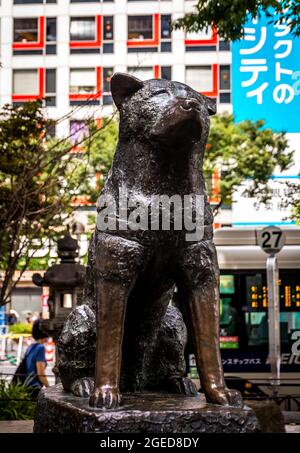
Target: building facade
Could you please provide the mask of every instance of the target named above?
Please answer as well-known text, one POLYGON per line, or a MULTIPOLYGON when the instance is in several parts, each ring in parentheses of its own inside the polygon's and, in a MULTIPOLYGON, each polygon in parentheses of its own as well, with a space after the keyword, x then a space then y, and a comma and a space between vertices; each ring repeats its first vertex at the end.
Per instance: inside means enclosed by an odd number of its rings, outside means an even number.
POLYGON ((67 132, 76 134, 81 122, 93 114, 97 119, 112 112, 112 99, 110 93, 110 76, 114 71, 130 72, 143 79, 161 77, 187 83, 197 90, 216 98, 219 104, 219 111, 231 111, 231 84, 230 77, 231 53, 229 44, 219 40, 215 30, 211 29, 205 34, 187 35, 182 31, 171 31, 170 22, 191 10, 194 1, 176 0, 147 1, 115 0, 90 1, 66 0, 2 0, 0 9, 1 21, 1 60, 2 64, 0 80, 1 105, 12 102, 17 103, 44 97, 48 116, 58 122, 54 133, 58 136, 65 136, 67 132))

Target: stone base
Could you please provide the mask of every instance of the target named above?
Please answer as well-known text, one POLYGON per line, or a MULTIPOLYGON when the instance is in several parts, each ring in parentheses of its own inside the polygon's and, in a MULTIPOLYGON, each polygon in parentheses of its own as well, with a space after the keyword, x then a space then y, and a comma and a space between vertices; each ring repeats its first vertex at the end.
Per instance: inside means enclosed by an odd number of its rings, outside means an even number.
POLYGON ((210 433, 250 433, 259 431, 259 425, 253 409, 246 407, 244 409, 207 404, 203 395, 199 394, 195 397, 159 393, 123 394, 123 400, 122 407, 117 410, 105 411, 89 407, 87 398, 79 398, 63 391, 62 386, 58 385, 42 390, 38 398, 34 427, 34 433, 41 433, 53 432, 62 433, 75 433, 79 432, 92 433, 210 433))

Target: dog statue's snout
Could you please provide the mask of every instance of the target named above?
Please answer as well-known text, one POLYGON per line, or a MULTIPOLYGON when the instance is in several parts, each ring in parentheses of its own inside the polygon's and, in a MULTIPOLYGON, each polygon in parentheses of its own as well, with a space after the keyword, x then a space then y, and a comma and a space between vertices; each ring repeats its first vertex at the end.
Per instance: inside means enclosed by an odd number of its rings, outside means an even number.
POLYGON ((188 111, 195 110, 200 110, 200 106, 198 102, 195 100, 184 100, 180 105, 180 107, 184 110, 188 111))

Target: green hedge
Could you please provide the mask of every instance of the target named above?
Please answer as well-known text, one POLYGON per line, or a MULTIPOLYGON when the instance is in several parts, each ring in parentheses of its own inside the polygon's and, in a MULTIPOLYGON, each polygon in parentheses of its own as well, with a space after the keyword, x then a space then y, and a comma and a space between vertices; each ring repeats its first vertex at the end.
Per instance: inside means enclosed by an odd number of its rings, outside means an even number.
POLYGON ((32 332, 32 325, 28 323, 17 323, 13 325, 10 325, 9 327, 9 331, 10 333, 21 334, 31 334, 32 332))
POLYGON ((13 420, 31 420, 34 418, 34 414, 36 405, 36 400, 32 398, 31 389, 21 384, 12 384, 8 382, 4 379, 0 379, 0 421, 13 420))

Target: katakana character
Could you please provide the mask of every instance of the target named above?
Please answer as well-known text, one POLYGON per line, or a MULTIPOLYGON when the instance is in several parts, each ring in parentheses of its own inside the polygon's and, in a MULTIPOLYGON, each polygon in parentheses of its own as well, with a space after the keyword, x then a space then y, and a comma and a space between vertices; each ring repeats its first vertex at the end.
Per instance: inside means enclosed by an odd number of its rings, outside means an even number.
POLYGON ((267 72, 268 68, 266 64, 266 59, 242 59, 241 62, 242 66, 240 67, 240 71, 243 72, 248 72, 252 73, 252 76, 247 80, 242 82, 242 87, 247 87, 253 85, 258 79, 260 72, 267 72))
POLYGON ((246 93, 246 96, 250 98, 251 97, 257 97, 257 104, 262 104, 263 102, 263 94, 264 90, 268 87, 269 83, 268 82, 264 82, 261 86, 254 90, 250 91, 246 93))
POLYGON ((293 45, 292 40, 281 40, 277 41, 273 48, 274 50, 278 50, 280 47, 285 46, 286 48, 284 52, 278 53, 275 54, 275 58, 285 58, 290 55, 293 45))
POLYGON ((287 84, 280 84, 274 89, 273 94, 273 98, 276 103, 281 104, 283 103, 288 104, 294 99, 295 95, 293 87, 287 84))
MULTIPOLYGON (((245 49, 241 49, 240 52, 241 55, 252 55, 260 51, 263 47, 266 41, 267 35, 267 29, 264 25, 261 29, 260 37, 258 40, 258 42, 254 47, 245 49)), ((245 33, 244 40, 247 41, 256 41, 256 37, 255 35, 258 29, 250 27, 252 28, 245 28, 245 33)))

